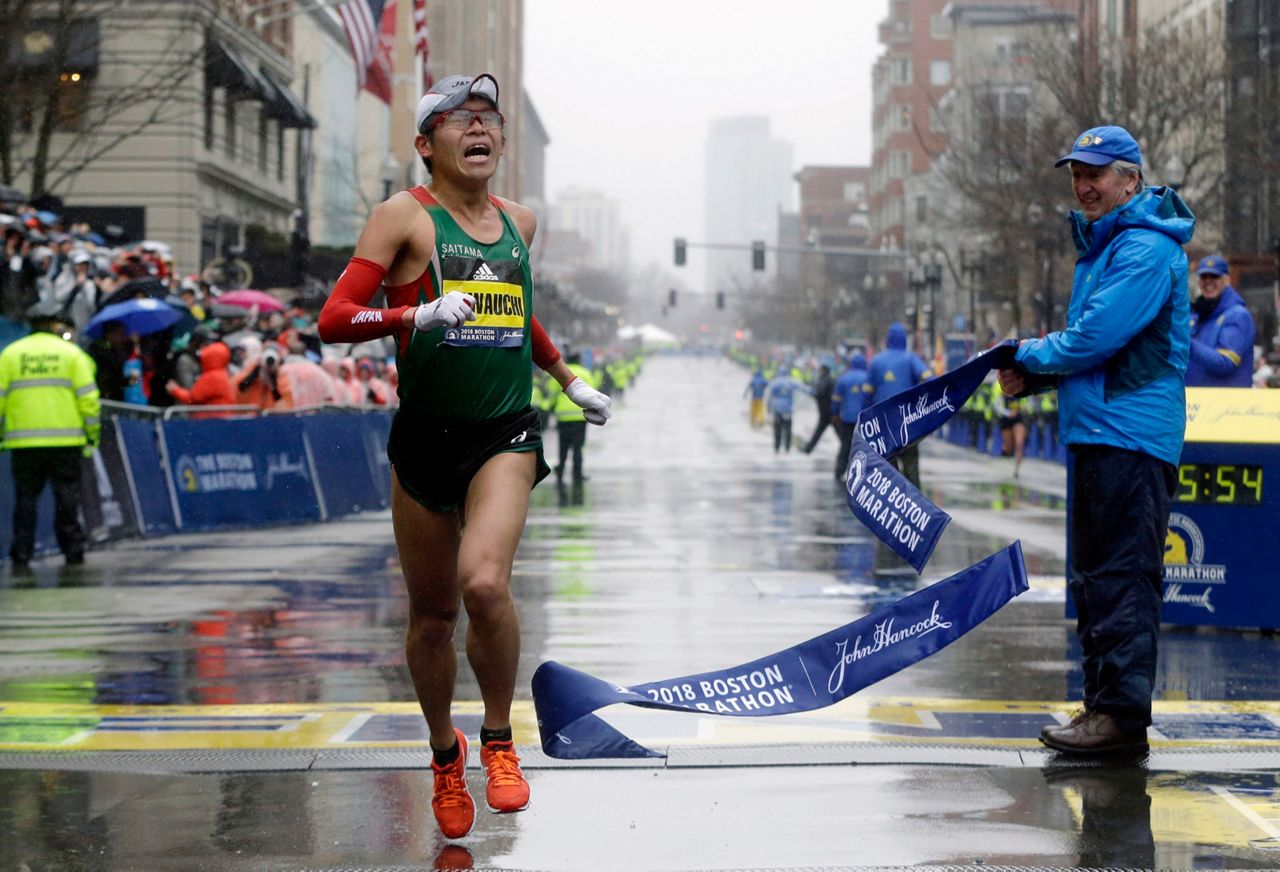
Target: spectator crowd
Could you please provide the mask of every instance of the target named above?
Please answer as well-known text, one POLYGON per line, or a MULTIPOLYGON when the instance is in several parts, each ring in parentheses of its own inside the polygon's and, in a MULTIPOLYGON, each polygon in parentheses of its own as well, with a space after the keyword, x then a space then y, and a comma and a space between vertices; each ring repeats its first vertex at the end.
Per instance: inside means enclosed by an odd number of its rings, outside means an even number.
MULTIPOLYGON (((253 294, 254 304, 224 302, 238 297, 196 275, 178 275, 169 245, 151 240, 113 246, 86 224, 65 224, 59 215, 24 204, 7 204, 11 210, 0 214, 6 260, 0 270, 0 315, 16 330, 29 307, 40 302, 58 306, 67 337, 84 347, 96 364, 101 399, 144 406, 253 406, 263 410, 289 410, 320 405, 391 406, 397 402, 394 348, 379 341, 351 347, 322 345, 315 327, 315 314, 303 308, 300 300, 253 294), (176 312, 177 320, 161 329, 141 328, 127 317, 109 321, 97 316, 106 308, 138 299, 153 299, 176 312)), ((204 411, 205 417, 232 412, 204 411)))

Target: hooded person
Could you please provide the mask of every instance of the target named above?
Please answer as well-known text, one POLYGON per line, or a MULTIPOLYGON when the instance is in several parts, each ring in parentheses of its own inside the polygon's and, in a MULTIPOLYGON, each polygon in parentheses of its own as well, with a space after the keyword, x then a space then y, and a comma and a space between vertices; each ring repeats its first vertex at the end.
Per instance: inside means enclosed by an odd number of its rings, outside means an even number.
POLYGON ((1083 132, 1054 166, 1070 165, 1072 190, 1081 208, 1071 213, 1070 224, 1078 255, 1065 328, 1018 345, 1015 367, 998 372, 1003 392, 1016 397, 1056 386, 1058 392, 1061 441, 1071 450, 1068 590, 1078 614, 1077 632, 1083 655, 1083 709, 1068 724, 1050 723, 1041 730, 1040 741, 1054 750, 1074 754, 1144 753, 1155 681, 1167 525, 1186 422, 1185 376, 1191 342, 1185 246, 1193 236, 1196 219, 1172 187, 1145 185, 1141 148, 1121 126, 1102 126, 1083 132))
POLYGON ((1191 305, 1191 343, 1185 385, 1207 387, 1252 387, 1255 326, 1253 319, 1242 297, 1230 283, 1228 262, 1222 256, 1214 254, 1200 259, 1197 269, 1200 294, 1191 305))
MULTIPOLYGON (((171 378, 166 384, 166 390, 178 402, 184 405, 212 406, 235 405, 238 399, 229 377, 228 368, 231 358, 231 350, 223 342, 213 342, 201 348, 198 355, 202 372, 190 390, 184 388, 171 378)), ((193 418, 225 417, 229 412, 194 413, 193 418)))
MULTIPOLYGON (((886 336, 886 347, 874 356, 869 365, 864 389, 867 406, 882 402, 932 376, 927 364, 919 355, 908 349, 908 331, 903 323, 894 321, 889 327, 886 336)), ((919 462, 919 449, 917 444, 912 444, 893 458, 892 462, 916 487, 920 487, 919 462)))
POLYGON ((835 477, 838 481, 843 479, 846 469, 858 418, 865 404, 868 395, 867 372, 867 361, 864 352, 856 351, 848 357, 846 368, 835 381, 831 393, 829 414, 840 438, 840 447, 836 458, 835 477))
POLYGON ((368 358, 362 358, 357 365, 356 376, 362 388, 362 402, 369 405, 386 406, 389 401, 390 390, 385 381, 378 377, 374 362, 368 358))
POLYGON ((323 367, 299 355, 289 353, 279 365, 276 385, 279 396, 275 409, 294 409, 330 404, 336 401, 338 388, 323 367))

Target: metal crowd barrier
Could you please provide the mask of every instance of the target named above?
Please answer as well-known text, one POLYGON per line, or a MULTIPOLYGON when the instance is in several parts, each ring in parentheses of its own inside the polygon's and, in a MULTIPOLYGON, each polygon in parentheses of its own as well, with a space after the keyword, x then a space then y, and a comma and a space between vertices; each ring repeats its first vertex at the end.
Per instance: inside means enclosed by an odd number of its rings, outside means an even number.
MULTIPOLYGON (((223 406, 217 410, 234 412, 229 417, 197 418, 194 413, 209 411, 209 407, 177 406, 164 409, 104 401, 102 443, 84 462, 82 511, 93 542, 191 531, 322 521, 360 511, 384 509, 390 502, 390 472, 385 450, 392 411, 381 407, 364 408, 323 405, 265 414, 257 406, 223 406)), ((0 553, 7 553, 12 530, 13 490, 7 453, 0 453, 0 553)), ((54 548, 52 495, 46 490, 38 510, 37 546, 40 551, 54 548)))

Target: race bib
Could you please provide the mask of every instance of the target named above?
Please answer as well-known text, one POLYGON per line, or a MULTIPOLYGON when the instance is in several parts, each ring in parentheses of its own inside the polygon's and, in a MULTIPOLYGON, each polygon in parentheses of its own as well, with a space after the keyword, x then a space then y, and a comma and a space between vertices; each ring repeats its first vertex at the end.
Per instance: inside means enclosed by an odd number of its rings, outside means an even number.
POLYGON ((473 257, 448 257, 443 260, 444 276, 462 276, 466 278, 444 278, 442 294, 458 291, 474 298, 476 319, 456 328, 446 328, 443 341, 447 345, 463 347, 520 347, 523 343, 527 316, 523 286, 523 272, 519 260, 491 261, 473 257))

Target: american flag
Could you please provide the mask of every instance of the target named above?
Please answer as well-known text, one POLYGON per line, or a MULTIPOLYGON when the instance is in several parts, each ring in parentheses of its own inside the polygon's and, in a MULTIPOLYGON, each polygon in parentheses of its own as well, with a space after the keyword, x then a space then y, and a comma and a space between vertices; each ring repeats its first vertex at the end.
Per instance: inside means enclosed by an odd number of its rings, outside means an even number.
POLYGON ((422 93, 429 91, 434 82, 433 76, 430 64, 429 43, 429 33, 427 23, 427 17, 426 0, 414 0, 414 25, 415 53, 421 56, 422 62, 422 93))
POLYGON ((366 88, 389 104, 391 99, 389 88, 390 77, 389 54, 383 45, 383 36, 388 27, 394 35, 395 0, 347 0, 336 9, 341 20, 354 57, 357 76, 357 90, 366 88), (391 22, 383 21, 384 8, 391 17, 391 22))

